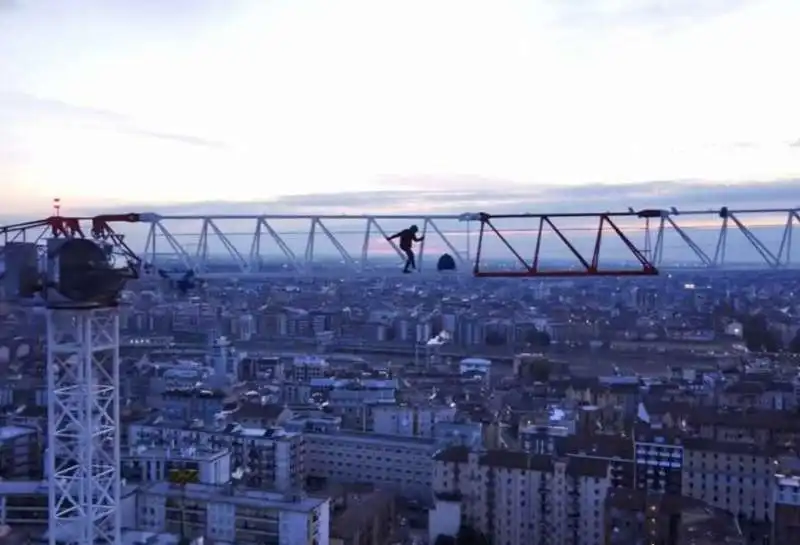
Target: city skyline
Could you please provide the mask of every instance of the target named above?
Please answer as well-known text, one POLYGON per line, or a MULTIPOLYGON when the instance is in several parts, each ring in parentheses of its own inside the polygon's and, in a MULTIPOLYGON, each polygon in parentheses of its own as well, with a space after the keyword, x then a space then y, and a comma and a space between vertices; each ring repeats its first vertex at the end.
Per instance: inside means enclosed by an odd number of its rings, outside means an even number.
POLYGON ((791 24, 800 7, 789 1, 691 2, 579 2, 567 6, 552 1, 487 3, 341 2, 336 3, 238 2, 84 2, 44 0, 36 3, 9 2, 0 11, 0 70, 0 171, 5 181, 3 216, 46 214, 54 196, 75 208, 100 210, 125 205, 215 211, 259 202, 271 207, 358 213, 500 211, 565 204, 600 209, 643 205, 690 206, 703 199, 709 207, 738 206, 734 200, 771 207, 785 206, 800 175, 800 113, 793 106, 800 82, 788 69, 796 37, 791 24))

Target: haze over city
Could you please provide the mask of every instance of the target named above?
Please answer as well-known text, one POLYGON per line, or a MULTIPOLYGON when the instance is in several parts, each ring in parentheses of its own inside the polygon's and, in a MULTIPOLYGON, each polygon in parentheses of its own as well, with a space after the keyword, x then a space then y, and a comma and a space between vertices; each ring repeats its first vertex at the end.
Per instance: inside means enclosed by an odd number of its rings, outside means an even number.
POLYGON ((41 0, 2 2, 0 6, 0 170, 4 191, 0 217, 41 216, 56 195, 75 210, 127 207, 175 212, 260 211, 280 213, 521 211, 602 210, 632 206, 793 206, 800 175, 800 77, 791 67, 800 42, 796 27, 800 4, 787 0, 719 1, 474 1, 400 2, 135 1, 41 0))

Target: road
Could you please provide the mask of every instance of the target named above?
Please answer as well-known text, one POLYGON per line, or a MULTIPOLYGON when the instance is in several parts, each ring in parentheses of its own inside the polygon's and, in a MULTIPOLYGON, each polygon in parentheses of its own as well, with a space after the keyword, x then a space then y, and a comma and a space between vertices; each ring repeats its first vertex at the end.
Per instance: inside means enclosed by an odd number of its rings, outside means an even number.
MULTIPOLYGON (((648 375, 663 374, 672 365, 703 367, 715 365, 716 360, 710 357, 681 350, 662 352, 655 350, 622 351, 571 347, 553 346, 545 354, 553 359, 568 362, 572 371, 577 374, 587 376, 612 374, 615 366, 622 370, 648 375)), ((369 358, 392 358, 405 357, 412 362, 415 356, 414 346, 385 343, 339 343, 327 349, 328 354, 359 355, 369 358)), ((446 345, 438 350, 441 357, 459 359, 466 357, 482 357, 490 360, 501 369, 510 366, 514 355, 507 347, 497 350, 485 347, 476 347, 475 351, 446 345)), ((317 348, 314 342, 293 341, 289 342, 251 341, 234 343, 239 349, 249 351, 266 351, 278 353, 300 353, 316 352, 317 348)), ((168 338, 161 338, 152 343, 140 342, 124 345, 130 349, 150 351, 160 349, 192 356, 204 354, 208 346, 203 343, 170 343, 168 338)), ((424 357, 424 348, 420 355, 424 357)))

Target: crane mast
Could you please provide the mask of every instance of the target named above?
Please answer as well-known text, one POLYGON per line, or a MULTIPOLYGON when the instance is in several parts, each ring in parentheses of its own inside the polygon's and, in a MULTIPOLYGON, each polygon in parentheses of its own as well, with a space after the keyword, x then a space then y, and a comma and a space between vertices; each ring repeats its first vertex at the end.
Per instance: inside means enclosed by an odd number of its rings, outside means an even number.
POLYGON ((47 346, 48 430, 47 463, 48 472, 49 544, 78 544, 116 545, 121 542, 120 484, 119 317, 116 308, 47 308, 47 346))

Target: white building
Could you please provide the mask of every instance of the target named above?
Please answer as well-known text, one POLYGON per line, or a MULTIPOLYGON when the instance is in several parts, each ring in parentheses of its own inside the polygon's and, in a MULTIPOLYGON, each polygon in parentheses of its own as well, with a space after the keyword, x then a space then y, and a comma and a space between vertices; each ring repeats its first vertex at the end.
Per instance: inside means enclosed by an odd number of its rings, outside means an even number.
POLYGON ((306 456, 308 475, 331 482, 348 483, 371 483, 380 488, 392 491, 402 496, 429 502, 435 444, 434 439, 339 431, 334 433, 306 433, 306 456))
MULTIPOLYGON (((158 482, 140 486, 124 485, 120 507, 122 511, 123 531, 127 534, 138 533, 184 535, 191 538, 203 537, 224 543, 275 543, 281 545, 315 544, 329 545, 330 507, 328 498, 310 498, 300 495, 272 493, 250 488, 204 484, 191 484, 181 486, 165 482, 158 482)), ((0 481, 0 523, 25 528, 35 534, 43 534, 48 530, 47 483, 30 481, 0 481)))
POLYGON ((404 404, 380 404, 372 406, 372 430, 376 433, 388 435, 397 435, 411 437, 434 437, 436 424, 440 422, 452 422, 456 414, 456 407, 448 405, 442 405, 412 406, 404 404))
POLYGON ((144 445, 130 448, 122 457, 121 462, 122 475, 133 482, 156 482, 170 480, 173 470, 196 472, 196 482, 219 485, 225 484, 231 481, 232 470, 230 452, 226 449, 209 449, 194 447, 175 448, 163 447, 148 447, 144 445))
POLYGON ((330 507, 328 499, 310 498, 299 495, 285 495, 258 490, 200 484, 177 486, 164 482, 141 487, 137 492, 135 502, 128 502, 123 520, 137 520, 137 529, 143 531, 179 533, 193 537, 204 536, 213 540, 231 543, 275 543, 281 545, 317 544, 329 545, 330 507))
POLYGON ((607 460, 583 458, 556 460, 548 456, 501 450, 475 452, 463 447, 452 447, 439 452, 435 457, 433 492, 436 499, 434 508, 429 512, 429 537, 432 544, 439 534, 451 535, 463 523, 481 532, 493 543, 500 545, 513 545, 527 543, 551 543, 563 545, 602 545, 604 541, 604 518, 603 501, 611 486, 610 467, 607 460))
POLYGON ((313 378, 322 378, 330 368, 329 362, 324 357, 308 355, 309 356, 294 356, 291 367, 293 372, 294 379, 303 382, 307 382, 313 378))
POLYGON ((491 361, 487 359, 472 357, 462 359, 459 364, 460 373, 464 374, 477 372, 485 374, 489 374, 491 369, 491 361))
POLYGON ((210 450, 227 449, 231 452, 231 463, 233 471, 242 470, 246 473, 246 483, 251 486, 287 491, 301 488, 305 481, 306 469, 306 448, 303 433, 289 432, 281 428, 258 428, 229 425, 217 428, 198 425, 187 429, 183 423, 173 423, 156 420, 130 424, 127 428, 127 444, 133 447, 140 445, 178 449, 192 447, 210 450))

